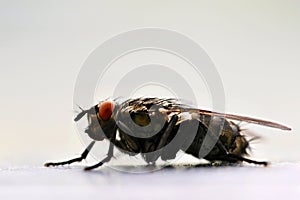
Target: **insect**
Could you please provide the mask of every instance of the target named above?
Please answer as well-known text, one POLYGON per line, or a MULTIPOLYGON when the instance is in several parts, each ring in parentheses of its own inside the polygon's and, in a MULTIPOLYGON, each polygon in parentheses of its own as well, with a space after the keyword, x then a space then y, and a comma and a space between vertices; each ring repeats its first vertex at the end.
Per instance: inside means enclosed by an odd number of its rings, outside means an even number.
POLYGON ((48 167, 51 166, 64 165, 79 162, 86 158, 96 141, 109 140, 110 143, 107 155, 102 161, 96 164, 85 168, 85 170, 91 170, 96 168, 111 160, 115 148, 130 155, 134 155, 141 154, 143 158, 147 163, 154 164, 159 157, 163 160, 170 160, 176 158, 176 153, 180 150, 197 158, 203 158, 212 163, 217 161, 223 163, 235 163, 246 162, 266 166, 268 163, 264 161, 257 161, 246 158, 249 141, 242 133, 239 125, 235 124, 232 120, 237 121, 241 121, 286 130, 291 130, 289 127, 276 123, 250 117, 215 112, 207 110, 198 109, 181 103, 175 99, 149 98, 138 98, 134 99, 130 99, 120 103, 116 101, 108 100, 103 101, 87 110, 83 110, 74 118, 75 123, 87 114, 88 126, 85 131, 93 141, 87 147, 79 157, 69 160, 61 162, 49 162, 44 165, 48 167), (214 141, 209 149, 206 143, 206 138, 214 141), (208 151, 203 157, 199 154, 202 148, 208 151))

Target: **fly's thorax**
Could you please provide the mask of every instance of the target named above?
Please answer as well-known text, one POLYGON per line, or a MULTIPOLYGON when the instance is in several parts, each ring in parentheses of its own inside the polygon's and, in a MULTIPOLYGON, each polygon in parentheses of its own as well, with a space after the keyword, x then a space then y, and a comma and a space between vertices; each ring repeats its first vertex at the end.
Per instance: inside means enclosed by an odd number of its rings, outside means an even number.
POLYGON ((116 105, 117 109, 116 108, 115 118, 118 128, 121 129, 124 134, 130 135, 136 138, 149 138, 159 133, 165 126, 168 121, 168 117, 166 114, 159 111, 160 106, 156 106, 154 105, 149 107, 149 108, 143 105, 137 104, 130 104, 126 102, 116 105))
POLYGON ((135 113, 131 113, 131 115, 130 115, 132 120, 133 120, 134 123, 142 127, 148 126, 151 122, 151 120, 149 114, 144 112, 133 112, 135 113))
POLYGON ((141 127, 148 127, 147 130, 150 131, 157 132, 161 130, 164 126, 168 120, 168 116, 165 114, 161 113, 158 111, 154 111, 152 112, 137 112, 133 113, 133 111, 130 115, 132 120, 132 122, 141 127))

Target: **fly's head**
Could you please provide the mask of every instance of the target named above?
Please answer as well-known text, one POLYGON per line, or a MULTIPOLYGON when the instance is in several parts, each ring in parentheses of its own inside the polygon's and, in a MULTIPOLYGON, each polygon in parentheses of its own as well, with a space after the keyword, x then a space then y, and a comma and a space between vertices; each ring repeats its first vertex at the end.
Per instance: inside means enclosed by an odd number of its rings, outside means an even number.
POLYGON ((88 120, 88 124, 89 124, 86 130, 85 131, 92 139, 100 141, 106 138, 109 140, 116 130, 116 124, 114 118, 115 103, 112 101, 104 101, 102 102, 90 109, 92 112, 87 113, 88 120))

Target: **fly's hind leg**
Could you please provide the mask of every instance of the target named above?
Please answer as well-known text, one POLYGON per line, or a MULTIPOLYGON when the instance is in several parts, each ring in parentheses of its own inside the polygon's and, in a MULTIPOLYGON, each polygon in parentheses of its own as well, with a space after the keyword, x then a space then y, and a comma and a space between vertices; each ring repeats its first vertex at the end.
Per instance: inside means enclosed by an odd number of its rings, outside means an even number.
MULTIPOLYGON (((220 156, 213 156, 208 159, 209 160, 218 160, 222 162, 232 163, 236 163, 240 161, 241 162, 245 162, 253 164, 268 166, 268 162, 264 161, 257 161, 242 157, 242 156, 234 154, 228 152, 222 143, 218 140, 218 143, 217 141, 216 145, 222 153, 220 153, 224 155, 220 156)), ((221 165, 225 164, 226 163, 221 163, 221 165)))
POLYGON ((241 161, 253 164, 262 165, 267 166, 268 164, 268 162, 264 161, 257 161, 242 157, 243 156, 239 156, 234 154, 228 154, 222 159, 226 160, 226 158, 228 162, 230 159, 232 163, 233 160, 234 162, 241 161))
POLYGON ((268 166, 268 162, 264 161, 258 161, 242 157, 242 156, 237 155, 228 153, 222 156, 212 156, 208 158, 204 158, 209 161, 210 161, 212 166, 223 166, 234 165, 238 163, 239 162, 246 162, 252 164, 268 166))
POLYGON ((95 143, 95 141, 91 142, 81 155, 81 156, 76 158, 61 162, 49 162, 44 164, 45 167, 56 166, 61 165, 65 165, 70 164, 75 162, 79 162, 86 158, 88 154, 94 145, 95 143))

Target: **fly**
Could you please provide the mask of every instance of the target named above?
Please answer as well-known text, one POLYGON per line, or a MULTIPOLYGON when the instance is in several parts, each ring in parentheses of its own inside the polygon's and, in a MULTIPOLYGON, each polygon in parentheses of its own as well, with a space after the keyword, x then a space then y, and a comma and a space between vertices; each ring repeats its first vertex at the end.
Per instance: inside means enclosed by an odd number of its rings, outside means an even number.
POLYGON ((110 143, 107 155, 102 161, 94 165, 86 167, 85 170, 92 170, 110 161, 114 153, 114 148, 133 156, 141 153, 144 160, 149 164, 154 164, 160 157, 163 161, 174 159, 180 150, 197 158, 203 158, 212 163, 219 162, 222 164, 229 163, 237 163, 246 162, 265 166, 269 163, 265 161, 258 161, 246 158, 249 143, 239 126, 231 120, 246 122, 284 130, 291 130, 291 128, 277 123, 245 116, 231 114, 227 114, 194 108, 190 106, 182 104, 175 99, 149 98, 138 98, 136 99, 130 99, 121 103, 109 100, 103 101, 87 110, 83 110, 75 117, 74 121, 76 122, 86 115, 88 120, 88 126, 85 131, 93 141, 89 144, 80 157, 61 162, 50 162, 45 164, 45 167, 70 164, 81 161, 86 158, 96 141, 109 140, 110 143), (213 141, 212 146, 207 146, 205 138, 208 138, 213 141), (199 153, 203 149, 208 149, 206 154, 199 153))

